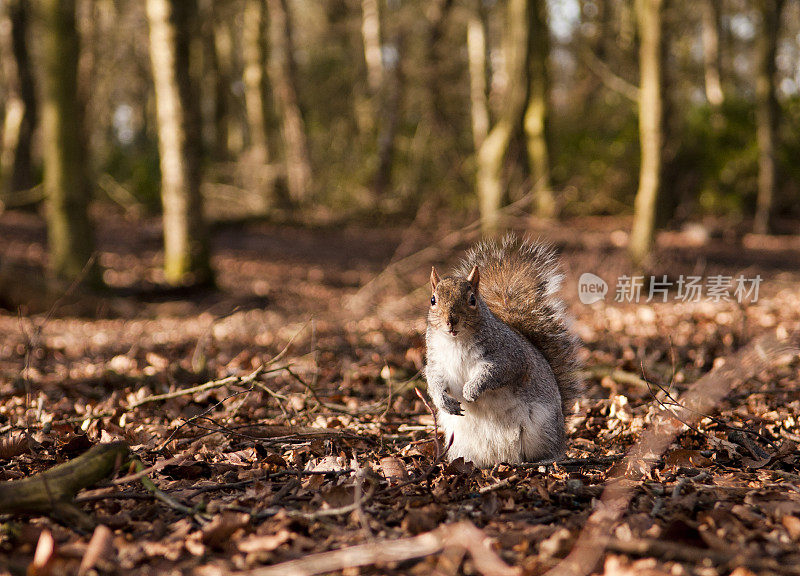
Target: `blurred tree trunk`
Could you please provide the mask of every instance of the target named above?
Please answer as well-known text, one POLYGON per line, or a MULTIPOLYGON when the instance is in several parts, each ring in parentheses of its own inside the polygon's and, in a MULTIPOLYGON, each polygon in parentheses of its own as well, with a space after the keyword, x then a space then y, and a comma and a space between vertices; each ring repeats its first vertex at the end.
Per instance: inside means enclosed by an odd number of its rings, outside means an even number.
POLYGON ((639 105, 639 127, 641 158, 639 185, 634 204, 634 216, 629 248, 631 258, 637 266, 642 264, 650 252, 654 240, 657 202, 661 184, 663 165, 662 153, 663 139, 663 90, 662 81, 663 67, 662 56, 662 18, 663 0, 636 0, 635 6, 640 37, 639 54, 640 80, 639 105))
POLYGON ((311 193, 312 177, 305 127, 297 93, 296 68, 293 56, 294 52, 291 21, 286 0, 267 0, 268 12, 270 24, 270 64, 269 69, 271 83, 281 115, 283 137, 285 148, 285 158, 287 186, 291 199, 298 204, 308 202, 311 193))
POLYGON ((582 33, 578 41, 583 45, 582 53, 589 59, 586 63, 588 73, 583 87, 584 101, 583 109, 587 111, 593 110, 598 102, 602 103, 604 95, 602 88, 607 79, 602 78, 601 74, 606 72, 606 68, 600 69, 596 63, 602 63, 605 67, 608 61, 613 60, 613 52, 612 48, 616 41, 616 31, 618 27, 613 18, 613 8, 608 0, 597 1, 591 0, 581 0, 581 17, 583 22, 580 29, 582 33), (593 18, 589 18, 593 8, 596 12, 593 18))
POLYGON ((524 60, 524 53, 527 43, 527 20, 525 11, 527 0, 509 0, 507 6, 505 48, 508 77, 502 113, 496 124, 492 128, 477 153, 477 187, 481 225, 484 234, 491 234, 497 232, 499 227, 499 211, 502 206, 505 194, 503 179, 503 165, 510 144, 522 119, 526 105, 528 85, 524 60))
POLYGON ((373 97, 380 92, 383 82, 384 71, 381 44, 381 28, 380 21, 379 0, 361 0, 362 14, 361 28, 364 48, 364 56, 367 73, 367 82, 370 92, 373 97))
POLYGON ((522 131, 530 92, 528 46, 530 21, 529 12, 531 0, 509 0, 507 5, 505 47, 508 77, 501 114, 497 122, 483 142, 477 153, 477 189, 482 230, 484 234, 491 234, 498 231, 499 223, 499 213, 505 197, 505 186, 503 180, 504 160, 512 141, 522 131))
POLYGON ((527 7, 527 18, 528 24, 526 62, 529 86, 527 106, 524 116, 524 130, 526 143, 528 166, 532 180, 533 204, 534 214, 543 218, 552 218, 556 213, 556 204, 551 187, 549 150, 547 129, 548 119, 548 99, 549 95, 548 64, 550 45, 549 30, 546 13, 547 5, 545 0, 529 0, 527 7))
POLYGON ((155 88, 162 187, 164 246, 164 271, 166 281, 171 284, 203 284, 213 282, 209 258, 208 238, 202 212, 201 185, 201 157, 199 116, 189 68, 189 33, 194 2, 186 0, 147 0, 147 14, 150 30, 150 54, 155 88))
POLYGON ((233 82, 235 66, 234 45, 230 23, 227 18, 228 14, 224 12, 219 2, 213 2, 214 24, 213 28, 214 42, 214 56, 217 73, 215 109, 215 121, 217 128, 217 147, 225 150, 225 156, 236 155, 241 152, 243 145, 242 127, 231 105, 231 86, 233 82))
POLYGON ((266 66, 265 25, 265 0, 246 0, 244 14, 243 33, 244 75, 245 101, 250 137, 250 157, 254 163, 263 164, 269 162, 269 151, 266 126, 265 85, 264 71, 266 66))
POLYGON ((376 202, 382 199, 391 184, 392 168, 394 163, 396 135, 400 120, 401 112, 401 103, 404 81, 402 66, 404 47, 404 38, 398 33, 391 43, 396 49, 396 61, 385 67, 381 93, 382 99, 380 110, 380 128, 378 136, 378 163, 373 186, 373 195, 376 202))
POLYGON ((2 181, 0 188, 0 198, 12 192, 28 189, 34 185, 32 161, 32 139, 38 115, 35 85, 30 59, 27 40, 30 13, 28 0, 7 0, 6 7, 10 37, 3 38, 3 73, 7 95, 2 134, 3 141, 0 150, 0 177, 2 181))
POLYGON ((714 107, 718 107, 724 102, 724 94, 722 88, 720 71, 721 67, 720 48, 720 7, 721 0, 702 0, 701 4, 702 14, 702 34, 704 69, 705 91, 708 102, 714 107))
POLYGON ((780 17, 784 0, 760 0, 762 27, 757 38, 756 115, 758 150, 758 186, 757 205, 753 228, 756 234, 768 234, 771 229, 771 219, 776 183, 776 156, 779 107, 776 97, 775 83, 776 67, 776 56, 780 25, 780 17))
POLYGON ((220 16, 217 10, 217 3, 212 2, 212 13, 214 20, 211 36, 211 45, 209 49, 210 64, 214 74, 214 155, 217 159, 224 160, 228 158, 230 153, 229 146, 229 123, 231 119, 229 115, 229 92, 231 83, 230 66, 231 51, 229 35, 225 34, 227 26, 220 22, 220 16))
POLYGON ((86 171, 86 142, 83 123, 83 108, 78 98, 77 78, 80 49, 76 25, 74 0, 40 0, 42 31, 41 38, 42 72, 42 136, 44 167, 44 187, 48 205, 47 215, 50 271, 56 279, 75 280, 84 276, 89 284, 100 283, 99 268, 93 265, 86 269, 94 250, 94 234, 88 214, 90 187, 86 171))
POLYGON ((224 119, 221 127, 218 116, 220 90, 219 85, 220 67, 215 46, 215 28, 217 13, 214 0, 197 0, 196 37, 193 43, 200 57, 199 74, 193 74, 195 83, 198 87, 199 103, 203 150, 208 160, 213 161, 227 160, 227 148, 222 137, 225 131, 224 119))
POLYGON ((490 117, 487 94, 487 27, 486 14, 481 1, 479 0, 475 13, 471 14, 468 22, 467 41, 470 81, 471 120, 474 148, 476 153, 480 150, 488 134, 490 123, 490 117))
POLYGON ((425 64, 425 81, 427 93, 425 100, 429 107, 428 116, 432 128, 431 133, 434 138, 443 136, 443 132, 453 131, 447 119, 446 107, 447 92, 443 89, 446 83, 442 76, 448 72, 442 68, 442 64, 448 61, 448 52, 441 42, 448 16, 453 8, 454 0, 435 0, 429 3, 428 16, 428 28, 425 53, 427 60, 425 64))

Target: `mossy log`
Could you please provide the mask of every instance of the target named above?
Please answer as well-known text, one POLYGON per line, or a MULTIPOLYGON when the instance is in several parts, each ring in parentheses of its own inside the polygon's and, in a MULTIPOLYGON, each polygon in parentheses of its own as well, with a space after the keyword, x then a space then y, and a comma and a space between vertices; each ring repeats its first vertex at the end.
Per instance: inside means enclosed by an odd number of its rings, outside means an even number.
POLYGON ((80 528, 89 529, 94 524, 73 503, 73 499, 80 490, 93 485, 112 474, 114 470, 120 466, 129 453, 129 446, 122 441, 96 445, 80 456, 74 459, 28 478, 0 483, 0 514, 44 514, 75 525, 80 528))

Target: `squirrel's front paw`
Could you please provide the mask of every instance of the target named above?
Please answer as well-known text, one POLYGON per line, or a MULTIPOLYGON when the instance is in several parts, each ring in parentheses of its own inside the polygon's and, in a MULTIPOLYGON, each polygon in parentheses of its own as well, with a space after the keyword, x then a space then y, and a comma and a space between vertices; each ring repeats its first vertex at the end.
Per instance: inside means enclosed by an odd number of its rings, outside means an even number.
POLYGON ((462 394, 466 402, 473 402, 478 399, 480 394, 477 386, 473 386, 468 383, 464 386, 462 394))
POLYGON ((442 397, 441 405, 440 407, 446 412, 452 415, 457 415, 459 416, 463 414, 460 402, 453 397, 448 394, 444 394, 442 397))

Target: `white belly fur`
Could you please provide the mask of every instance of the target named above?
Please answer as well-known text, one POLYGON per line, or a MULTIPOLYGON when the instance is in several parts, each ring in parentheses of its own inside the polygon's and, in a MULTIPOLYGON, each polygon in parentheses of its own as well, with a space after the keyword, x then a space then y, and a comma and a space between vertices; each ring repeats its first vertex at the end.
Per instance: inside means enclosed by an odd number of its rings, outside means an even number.
POLYGON ((447 455, 450 460, 461 457, 480 467, 490 466, 497 462, 517 463, 559 456, 553 453, 556 440, 548 437, 553 429, 552 409, 537 403, 521 403, 509 390, 500 389, 485 392, 479 399, 472 403, 462 402, 463 416, 458 416, 439 411, 439 422, 445 433, 445 447, 452 441, 447 455))

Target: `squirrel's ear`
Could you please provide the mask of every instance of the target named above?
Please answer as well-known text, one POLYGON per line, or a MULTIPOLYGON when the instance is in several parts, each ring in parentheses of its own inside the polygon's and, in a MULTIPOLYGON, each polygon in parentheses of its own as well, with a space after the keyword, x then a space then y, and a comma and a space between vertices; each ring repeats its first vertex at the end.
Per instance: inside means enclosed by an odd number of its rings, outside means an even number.
POLYGON ((430 279, 431 285, 434 291, 436 287, 440 280, 440 279, 435 269, 435 267, 432 267, 432 269, 430 279))
POLYGON ((480 277, 479 271, 477 266, 474 266, 472 270, 466 280, 472 285, 473 290, 477 292, 479 283, 480 277))

